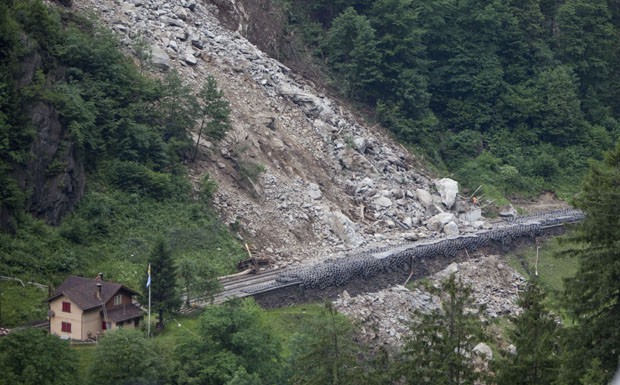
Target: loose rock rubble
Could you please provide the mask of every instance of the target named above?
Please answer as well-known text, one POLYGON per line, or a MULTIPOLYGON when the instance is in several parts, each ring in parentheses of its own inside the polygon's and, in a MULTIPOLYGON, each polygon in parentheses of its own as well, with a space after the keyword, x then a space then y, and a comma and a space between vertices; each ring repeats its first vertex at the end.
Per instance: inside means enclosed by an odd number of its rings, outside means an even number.
MULTIPOLYGON (((408 333, 408 325, 412 311, 430 312, 441 307, 440 299, 427 291, 424 285, 412 283, 412 290, 400 285, 378 292, 352 297, 345 291, 335 302, 336 309, 352 318, 357 325, 360 335, 372 342, 375 347, 383 345, 392 346, 402 346, 408 333)), ((473 299, 476 305, 484 305, 485 309, 482 318, 495 318, 501 315, 512 316, 519 314, 521 310, 517 304, 520 291, 525 288, 526 281, 521 275, 498 256, 491 255, 486 257, 452 264, 442 271, 430 277, 428 284, 436 286, 453 274, 465 284, 471 286, 473 299)))
MULTIPOLYGON (((273 258, 278 266, 297 263, 362 246, 399 242, 403 239, 435 237, 472 231, 484 225, 479 217, 470 223, 471 216, 456 216, 468 212, 471 208, 458 198, 458 183, 449 179, 431 180, 414 157, 382 132, 365 124, 336 99, 326 95, 281 63, 269 57, 239 34, 222 27, 216 17, 219 8, 207 2, 187 0, 75 0, 72 7, 93 12, 117 34, 128 54, 135 53, 140 40, 145 40, 151 48, 154 77, 174 69, 197 90, 207 75, 213 75, 231 104, 233 129, 222 143, 216 145, 201 138, 199 146, 202 153, 196 164, 189 165, 191 176, 196 182, 207 172, 220 186, 213 201, 226 223, 238 224, 239 236, 273 258), (429 223, 430 218, 452 209, 454 219, 439 226, 429 223), (249 165, 261 165, 265 171, 252 178, 244 177, 238 170, 249 165)), ((237 9, 231 1, 231 10, 237 9)))

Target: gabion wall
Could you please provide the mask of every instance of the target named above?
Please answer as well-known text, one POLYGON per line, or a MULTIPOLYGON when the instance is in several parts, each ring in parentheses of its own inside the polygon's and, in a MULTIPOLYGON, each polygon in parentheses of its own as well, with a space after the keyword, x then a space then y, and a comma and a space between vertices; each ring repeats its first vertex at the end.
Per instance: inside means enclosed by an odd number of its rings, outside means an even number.
POLYGON ((491 246, 510 244, 514 239, 525 237, 533 237, 540 236, 545 228, 549 228, 569 223, 577 222, 583 219, 583 213, 578 210, 555 210, 509 220, 506 224, 497 227, 491 230, 481 231, 475 234, 441 239, 429 242, 420 242, 398 246, 385 247, 341 258, 328 260, 324 262, 282 274, 276 279, 276 283, 265 284, 265 287, 253 287, 250 292, 259 292, 274 286, 279 286, 296 283, 305 288, 315 288, 322 289, 332 286, 342 286, 356 278, 369 278, 378 274, 385 273, 404 268, 410 263, 420 259, 429 259, 441 256, 448 257, 456 257, 458 253, 464 250, 468 252, 491 246))

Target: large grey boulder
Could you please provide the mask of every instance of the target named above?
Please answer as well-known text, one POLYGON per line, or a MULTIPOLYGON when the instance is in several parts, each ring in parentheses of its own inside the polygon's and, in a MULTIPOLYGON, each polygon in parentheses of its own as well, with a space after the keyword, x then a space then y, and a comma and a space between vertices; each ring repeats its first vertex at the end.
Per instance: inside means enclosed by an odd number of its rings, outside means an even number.
POLYGON ((360 246, 363 242, 363 240, 357 233, 355 229, 355 225, 353 221, 343 213, 339 211, 334 211, 329 213, 329 221, 332 229, 337 236, 346 244, 356 247, 360 246))
POLYGON ((473 352, 477 355, 481 357, 484 356, 488 360, 492 360, 493 358, 493 353, 491 348, 486 344, 482 342, 481 342, 474 347, 473 352))
POLYGON ((316 183, 310 183, 307 190, 307 193, 310 198, 314 200, 318 200, 322 198, 322 194, 319 187, 316 183))
POLYGON ((416 191, 416 195, 417 199, 422 205, 422 206, 426 208, 427 207, 431 204, 433 203, 432 195, 429 191, 419 188, 416 191))
POLYGON ((151 62, 154 67, 163 71, 167 71, 171 65, 171 61, 169 56, 164 50, 157 46, 152 46, 151 51, 151 62))
POLYGON ((458 193, 458 182, 455 181, 449 178, 443 178, 435 181, 435 186, 441 197, 441 201, 448 209, 452 208, 456 200, 456 197, 458 193))
POLYGON ((427 222, 427 227, 429 230, 438 231, 442 230, 449 222, 455 222, 456 218, 454 214, 448 212, 444 212, 436 215, 430 218, 427 222))
POLYGON ((388 208, 392 206, 392 202, 388 197, 384 196, 377 197, 374 201, 375 206, 382 208, 388 208))
POLYGON ((476 208, 472 208, 472 209, 459 215, 459 218, 461 221, 468 222, 472 223, 478 221, 482 218, 482 212, 481 208, 477 207, 476 208))

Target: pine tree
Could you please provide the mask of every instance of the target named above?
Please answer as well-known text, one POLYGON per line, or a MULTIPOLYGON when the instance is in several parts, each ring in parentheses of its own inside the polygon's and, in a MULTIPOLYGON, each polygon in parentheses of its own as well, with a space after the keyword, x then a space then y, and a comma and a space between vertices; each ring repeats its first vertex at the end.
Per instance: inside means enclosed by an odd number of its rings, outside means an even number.
POLYGON ((436 295, 442 295, 446 297, 442 302, 442 308, 428 313, 416 312, 410 328, 412 334, 404 346, 402 361, 398 369, 398 374, 403 377, 407 384, 424 385, 440 384, 444 385, 473 384, 481 375, 474 371, 471 355, 474 348, 481 340, 484 334, 477 313, 470 311, 475 308, 471 295, 471 288, 465 286, 452 275, 439 289, 433 290, 436 295))
POLYGON ((523 309, 523 313, 513 319, 514 328, 510 333, 510 340, 516 348, 516 354, 506 353, 499 359, 496 365, 496 383, 503 385, 549 385, 556 379, 559 366, 559 328, 555 317, 545 309, 543 303, 545 295, 536 281, 531 281, 519 303, 523 309))
POLYGON ((378 42, 375 36, 375 32, 367 18, 359 14, 352 8, 347 8, 340 16, 334 19, 332 27, 328 32, 324 46, 329 62, 341 81, 341 88, 347 96, 364 101, 374 101, 377 96, 375 89, 381 78, 379 67, 381 60, 381 55, 377 49, 378 42))
POLYGON ((620 144, 615 150, 608 153, 604 161, 593 165, 584 182, 583 190, 576 200, 577 205, 585 212, 585 219, 571 239, 579 245, 568 252, 578 257, 580 264, 575 276, 567 280, 565 286, 566 306, 576 325, 569 329, 565 344, 566 353, 562 365, 561 380, 562 384, 579 384, 579 379, 586 374, 587 368, 597 358, 600 362, 602 371, 606 373, 608 381, 617 368, 620 357, 620 296, 620 204, 620 144))
POLYGON ((321 314, 308 321, 304 333, 293 338, 291 349, 293 350, 292 365, 294 372, 293 378, 295 384, 306 385, 342 385, 360 382, 353 380, 355 361, 355 348, 353 343, 351 326, 336 310, 331 303, 326 303, 324 310, 321 314))
POLYGON ((198 94, 198 114, 200 117, 200 126, 192 161, 195 161, 201 137, 203 133, 211 140, 219 141, 224 138, 226 134, 232 127, 230 120, 230 107, 229 103, 225 98, 222 90, 218 89, 216 80, 212 75, 208 75, 206 81, 198 94))
POLYGON ((181 299, 178 293, 176 277, 176 267, 174 263, 170 249, 163 239, 158 239, 150 256, 151 264, 151 294, 152 306, 158 314, 159 321, 158 326, 162 330, 165 325, 164 313, 171 313, 177 311, 181 304, 181 299))

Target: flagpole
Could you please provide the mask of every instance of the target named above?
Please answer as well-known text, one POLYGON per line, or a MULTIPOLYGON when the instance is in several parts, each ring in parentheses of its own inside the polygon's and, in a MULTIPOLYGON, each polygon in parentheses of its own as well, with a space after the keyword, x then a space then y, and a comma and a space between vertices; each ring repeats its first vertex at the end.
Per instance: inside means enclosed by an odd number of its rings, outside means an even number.
POLYGON ((147 334, 147 338, 151 337, 150 331, 151 323, 151 266, 149 262, 148 271, 148 275, 147 284, 149 292, 148 295, 148 317, 147 334))

